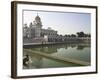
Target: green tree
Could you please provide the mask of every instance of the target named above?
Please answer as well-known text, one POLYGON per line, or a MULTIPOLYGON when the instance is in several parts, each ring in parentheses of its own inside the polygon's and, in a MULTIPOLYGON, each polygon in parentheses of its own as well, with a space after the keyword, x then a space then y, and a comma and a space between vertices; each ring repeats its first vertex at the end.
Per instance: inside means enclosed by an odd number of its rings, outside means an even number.
POLYGON ((85 33, 83 32, 77 32, 77 36, 80 37, 84 37, 85 35, 85 33))
POLYGON ((71 34, 71 37, 76 37, 76 35, 75 34, 71 34))

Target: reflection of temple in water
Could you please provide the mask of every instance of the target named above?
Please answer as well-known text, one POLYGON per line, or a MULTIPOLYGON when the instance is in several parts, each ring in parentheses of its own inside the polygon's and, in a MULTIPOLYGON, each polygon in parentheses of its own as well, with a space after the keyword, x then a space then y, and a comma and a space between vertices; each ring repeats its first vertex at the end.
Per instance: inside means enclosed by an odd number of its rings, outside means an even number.
POLYGON ((90 47, 90 44, 86 44, 82 43, 84 44, 59 44, 61 45, 58 44, 52 45, 38 46, 34 48, 31 48, 34 50, 46 53, 51 53, 49 54, 57 52, 58 49, 63 48, 68 49, 69 47, 74 48, 76 47, 76 49, 81 50, 82 50, 86 47, 90 47))
POLYGON ((69 44, 61 44, 49 45, 45 45, 35 46, 31 48, 32 47, 27 47, 30 48, 33 50, 42 52, 50 54, 55 53, 56 53, 58 49, 62 48, 66 49, 71 48, 76 48, 78 50, 82 50, 87 47, 90 47, 91 45, 87 43, 80 43, 76 44, 78 43, 72 43, 74 44, 67 43, 69 44))
POLYGON ((43 46, 39 48, 34 48, 34 50, 35 50, 47 53, 52 53, 57 52, 57 47, 53 47, 52 45, 50 46, 43 46))

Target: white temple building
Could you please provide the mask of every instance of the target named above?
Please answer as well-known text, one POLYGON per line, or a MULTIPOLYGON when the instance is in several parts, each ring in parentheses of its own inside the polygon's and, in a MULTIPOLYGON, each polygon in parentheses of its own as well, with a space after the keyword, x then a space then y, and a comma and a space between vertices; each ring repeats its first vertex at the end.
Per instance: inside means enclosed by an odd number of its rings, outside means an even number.
POLYGON ((49 40, 54 41, 56 39, 58 34, 57 35, 57 31, 54 30, 49 27, 47 28, 49 29, 44 29, 43 30, 42 25, 43 27, 41 19, 38 15, 37 13, 37 16, 36 16, 34 21, 29 24, 29 26, 26 25, 28 24, 24 24, 23 29, 23 38, 34 39, 40 39, 41 40, 46 39, 48 42, 48 40, 51 41, 49 40))

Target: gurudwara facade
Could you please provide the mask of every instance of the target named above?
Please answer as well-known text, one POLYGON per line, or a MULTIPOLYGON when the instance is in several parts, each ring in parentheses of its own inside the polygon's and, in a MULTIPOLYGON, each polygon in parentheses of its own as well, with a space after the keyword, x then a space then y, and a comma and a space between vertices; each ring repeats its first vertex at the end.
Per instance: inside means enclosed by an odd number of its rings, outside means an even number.
POLYGON ((23 43, 34 43, 49 42, 56 42, 54 43, 59 42, 80 42, 78 41, 90 42, 90 39, 92 38, 88 37, 79 37, 75 36, 77 37, 73 36, 64 36, 66 35, 62 36, 64 35, 59 35, 57 31, 52 29, 49 27, 47 28, 49 29, 45 29, 41 28, 43 27, 41 19, 38 15, 37 13, 37 15, 33 21, 33 22, 30 23, 28 27, 27 24, 24 24, 23 29, 23 43))
POLYGON ((47 28, 49 29, 45 29, 41 28, 43 27, 41 19, 38 15, 37 13, 37 16, 36 16, 34 21, 33 22, 32 21, 28 27, 27 24, 24 24, 23 31, 23 36, 24 40, 27 39, 25 40, 29 39, 27 40, 39 41, 43 41, 44 39, 49 42, 53 41, 53 43, 56 39, 58 34, 57 35, 57 31, 54 30, 49 27, 47 28))

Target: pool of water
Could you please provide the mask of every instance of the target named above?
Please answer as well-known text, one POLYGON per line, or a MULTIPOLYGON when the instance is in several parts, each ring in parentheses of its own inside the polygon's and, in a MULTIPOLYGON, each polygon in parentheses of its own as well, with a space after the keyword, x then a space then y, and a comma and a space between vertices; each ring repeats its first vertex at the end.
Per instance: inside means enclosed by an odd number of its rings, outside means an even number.
MULTIPOLYGON (((82 61, 90 63, 91 61, 91 51, 90 44, 84 43, 79 43, 75 44, 62 44, 52 45, 40 46, 34 47, 36 46, 28 48, 29 50, 41 52, 44 54, 46 54, 50 56, 62 58, 66 59, 66 58, 75 60, 82 61)), ((72 63, 66 62, 61 61, 48 58, 41 55, 34 53, 32 53, 26 52, 24 50, 23 57, 27 54, 30 56, 32 62, 26 66, 24 64, 23 67, 24 69, 28 69, 43 68, 49 68, 64 67, 73 67, 80 66, 80 65, 72 63)))

